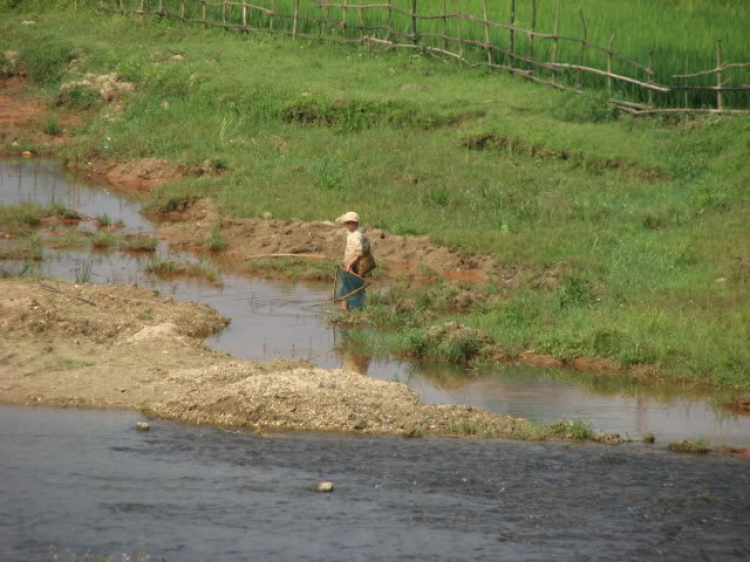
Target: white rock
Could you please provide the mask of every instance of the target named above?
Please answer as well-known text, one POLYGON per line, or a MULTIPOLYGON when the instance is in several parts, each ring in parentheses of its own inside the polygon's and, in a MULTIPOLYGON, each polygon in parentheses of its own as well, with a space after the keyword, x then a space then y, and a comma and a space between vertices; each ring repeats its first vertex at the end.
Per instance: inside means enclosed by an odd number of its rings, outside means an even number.
POLYGON ((136 423, 136 429, 140 431, 149 431, 150 429, 150 425, 148 422, 140 421, 136 423))

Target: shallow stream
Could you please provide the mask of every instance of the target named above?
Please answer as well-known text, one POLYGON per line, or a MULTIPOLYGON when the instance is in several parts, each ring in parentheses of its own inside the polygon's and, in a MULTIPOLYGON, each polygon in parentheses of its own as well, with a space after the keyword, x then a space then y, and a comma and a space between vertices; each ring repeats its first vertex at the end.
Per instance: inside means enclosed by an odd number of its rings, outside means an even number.
MULTIPOLYGON (((0 560, 7 562, 98 560, 143 550, 154 560, 189 562, 266 560, 339 562, 466 561, 562 562, 639 560, 648 561, 744 561, 750 559, 750 475, 746 461, 722 455, 695 458, 641 445, 606 446, 589 444, 375 438, 299 433, 262 437, 152 419, 150 433, 134 430, 140 413, 0 405, 0 560), (325 479, 336 483, 332 494, 311 493, 305 487, 325 479)), ((455 367, 341 357, 332 350, 340 336, 324 322, 328 286, 224 275, 222 287, 184 281, 162 281, 142 274, 143 259, 130 254, 46 251, 42 273, 71 280, 89 262, 94 283, 139 283, 183 299, 206 301, 232 320, 230 327, 208 341, 213 347, 250 360, 278 357, 309 359, 325 367, 348 366, 374 376, 405 381, 426 400, 469 404, 544 421, 567 417, 587 419, 598 429, 635 435, 651 430, 662 440, 704 435, 719 443, 750 444, 748 420, 724 414, 707 398, 660 396, 597 387, 594 380, 519 366, 468 374, 455 367)), ((54 199, 90 216, 105 212, 136 229, 151 232, 154 226, 138 214, 138 201, 79 182, 47 162, 0 162, 0 205, 32 198, 43 204, 54 199)), ((17 269, 25 264, 5 262, 0 268, 17 269)), ((164 242, 157 251, 170 251, 164 242)))
MULTIPOLYGON (((330 292, 328 284, 283 281, 229 274, 222 275, 220 284, 181 279, 167 281, 142 272, 148 257, 119 252, 45 250, 45 259, 38 266, 43 275, 72 281, 83 266, 90 267, 92 283, 135 283, 158 290, 177 299, 208 303, 232 321, 229 327, 206 341, 213 348, 244 359, 307 359, 324 368, 346 367, 374 377, 405 382, 427 402, 475 405, 489 411, 520 416, 544 423, 564 419, 583 419, 596 429, 636 438, 645 432, 653 432, 660 442, 685 439, 706 439, 717 445, 750 447, 750 416, 737 416, 719 406, 720 396, 690 396, 675 390, 654 392, 584 375, 512 365, 470 372, 450 365, 413 363, 394 359, 383 360, 339 354, 334 350, 341 334, 324 319, 330 292)), ((122 220, 127 230, 153 233, 156 225, 140 214, 141 202, 111 189, 93 185, 69 174, 54 162, 34 160, 0 161, 0 206, 31 200, 44 205, 57 201, 89 217, 106 213, 112 220, 122 220)), ((19 270, 24 264, 0 261, 0 270, 19 270)), ((168 244, 162 241, 157 252, 164 257, 171 252, 168 244)), ((197 260, 196 255, 172 253, 179 260, 197 260)), ((78 228, 94 228, 91 222, 84 221, 78 228)))

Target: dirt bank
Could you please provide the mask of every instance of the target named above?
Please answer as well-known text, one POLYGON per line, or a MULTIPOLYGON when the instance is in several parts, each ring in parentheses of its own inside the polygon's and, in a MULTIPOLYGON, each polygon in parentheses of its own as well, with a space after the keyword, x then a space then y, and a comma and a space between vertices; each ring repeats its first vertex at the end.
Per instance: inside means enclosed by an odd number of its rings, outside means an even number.
POLYGON ((531 424, 517 418, 487 413, 473 408, 420 403, 416 395, 403 384, 378 380, 351 372, 319 369, 307 363, 274 361, 265 363, 238 361, 207 349, 201 338, 224 327, 227 321, 206 305, 174 301, 155 292, 130 286, 81 286, 60 282, 44 282, 67 294, 58 293, 29 280, 1 280, 0 285, 0 401, 71 406, 142 409, 158 416, 200 423, 417 436, 426 435, 490 437, 513 437, 531 424))
MULTIPOLYGON (((344 228, 330 221, 308 222, 297 220, 286 220, 251 218, 225 218, 221 220, 217 209, 209 198, 186 202, 184 211, 167 213, 169 221, 160 226, 158 234, 176 244, 192 248, 204 246, 214 230, 219 224, 221 233, 227 244, 224 254, 236 260, 243 261, 270 254, 287 254, 318 255, 337 261, 342 258, 346 235, 344 228)), ((451 248, 432 244, 427 237, 401 236, 365 226, 365 230, 369 236, 378 261, 393 273, 409 271, 415 273, 418 265, 427 266, 438 272, 458 279, 480 281, 492 272, 509 284, 516 283, 518 271, 510 268, 503 269, 492 256, 468 253, 451 248)))

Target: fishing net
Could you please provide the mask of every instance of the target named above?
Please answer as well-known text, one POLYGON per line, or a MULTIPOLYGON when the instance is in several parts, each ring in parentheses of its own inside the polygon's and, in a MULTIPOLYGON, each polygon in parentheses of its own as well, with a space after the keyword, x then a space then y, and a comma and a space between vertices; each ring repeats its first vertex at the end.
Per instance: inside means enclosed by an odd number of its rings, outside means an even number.
POLYGON ((350 309, 361 309, 365 303, 365 290, 369 283, 361 277, 353 273, 348 272, 339 266, 336 271, 334 289, 334 302, 347 301, 350 309))

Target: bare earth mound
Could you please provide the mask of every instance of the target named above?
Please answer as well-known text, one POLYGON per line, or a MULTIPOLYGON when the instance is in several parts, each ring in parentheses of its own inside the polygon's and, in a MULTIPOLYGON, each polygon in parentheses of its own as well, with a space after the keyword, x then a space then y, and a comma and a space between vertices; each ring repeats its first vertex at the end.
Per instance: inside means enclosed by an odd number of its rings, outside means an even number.
POLYGON ((53 282, 63 295, 30 280, 1 280, 0 293, 0 400, 20 403, 143 409, 159 416, 199 423, 330 431, 355 431, 379 434, 503 437, 527 423, 521 419, 487 413, 473 408, 420 403, 416 395, 403 384, 378 380, 351 372, 319 369, 308 363, 276 361, 264 363, 239 361, 207 349, 201 338, 224 327, 227 321, 207 305, 175 301, 149 290, 128 286, 100 286, 53 282), (92 301, 95 306, 75 297, 92 301))

